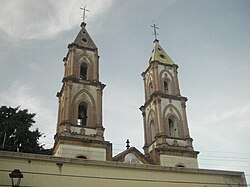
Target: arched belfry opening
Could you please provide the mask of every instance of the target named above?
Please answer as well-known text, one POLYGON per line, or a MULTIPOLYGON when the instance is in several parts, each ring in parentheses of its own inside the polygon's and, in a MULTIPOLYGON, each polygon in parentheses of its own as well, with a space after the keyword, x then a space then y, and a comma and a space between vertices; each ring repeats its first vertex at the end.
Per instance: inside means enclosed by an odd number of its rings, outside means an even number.
POLYGON ((77 121, 78 125, 85 126, 87 126, 87 120, 88 116, 87 115, 88 108, 87 103, 83 102, 81 102, 78 107, 78 119, 77 121))
POLYGON ((87 80, 87 73, 88 67, 86 63, 82 63, 80 67, 80 79, 85 80, 87 80))
POLYGON ((163 90, 165 94, 169 94, 169 85, 168 81, 165 80, 163 84, 163 90))
POLYGON ((164 69, 165 70, 160 71, 159 74, 160 78, 159 83, 160 81, 161 89, 162 93, 166 94, 173 95, 174 91, 175 93, 174 87, 175 87, 173 79, 174 79, 173 75, 171 75, 171 73, 164 69))
POLYGON ((168 118, 167 121, 168 122, 167 125, 168 123, 169 135, 170 137, 177 138, 178 136, 178 130, 177 119, 174 117, 172 116, 168 118))

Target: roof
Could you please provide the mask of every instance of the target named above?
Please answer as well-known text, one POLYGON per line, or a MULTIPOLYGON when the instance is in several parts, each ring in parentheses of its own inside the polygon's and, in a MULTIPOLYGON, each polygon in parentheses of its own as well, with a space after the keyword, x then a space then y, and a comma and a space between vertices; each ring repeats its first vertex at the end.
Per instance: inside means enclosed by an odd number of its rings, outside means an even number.
POLYGON ((88 33, 85 27, 86 25, 87 24, 83 22, 81 25, 81 29, 77 36, 72 44, 74 44, 78 46, 79 47, 95 50, 97 50, 97 48, 95 44, 88 33))
POLYGON ((153 61, 157 61, 163 63, 171 65, 175 63, 172 60, 163 49, 160 45, 159 42, 160 41, 156 39, 154 42, 154 46, 149 60, 149 63, 153 61))

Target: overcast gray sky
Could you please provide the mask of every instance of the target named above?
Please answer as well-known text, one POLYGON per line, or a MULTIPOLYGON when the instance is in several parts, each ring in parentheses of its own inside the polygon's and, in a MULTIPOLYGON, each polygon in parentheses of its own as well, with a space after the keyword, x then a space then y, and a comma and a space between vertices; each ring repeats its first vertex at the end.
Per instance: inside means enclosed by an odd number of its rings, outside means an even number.
POLYGON ((63 58, 67 52, 67 45, 73 41, 80 29, 81 17, 82 13, 80 7, 84 5, 90 10, 87 14, 87 29, 99 50, 100 60, 100 80, 107 85, 104 91, 104 113, 105 139, 113 142, 114 154, 125 150, 125 142, 128 137, 133 145, 142 151, 143 141, 143 130, 142 117, 138 108, 144 103, 143 82, 140 74, 144 71, 153 46, 153 39, 151 25, 153 21, 160 27, 158 37, 163 48, 179 67, 180 86, 182 95, 188 97, 187 108, 189 127, 194 142, 195 150, 200 151, 199 160, 200 168, 209 168, 245 171, 246 175, 250 177, 250 52, 250 0, 142 0, 84 0, 59 1, 51 0, 36 1, 28 0, 0 0, 0 78, 1 82, 0 97, 0 105, 19 106, 37 114, 35 118, 37 127, 47 136, 41 140, 48 148, 53 146, 57 114, 57 103, 56 92, 60 90, 63 73, 63 58))

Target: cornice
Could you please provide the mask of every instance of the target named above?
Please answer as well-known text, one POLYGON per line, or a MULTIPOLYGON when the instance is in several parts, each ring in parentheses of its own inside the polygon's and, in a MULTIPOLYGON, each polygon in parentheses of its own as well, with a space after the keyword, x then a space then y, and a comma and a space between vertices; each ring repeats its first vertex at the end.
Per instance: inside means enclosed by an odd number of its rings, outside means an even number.
POLYGON ((68 49, 73 48, 71 47, 75 47, 79 49, 92 51, 93 52, 98 52, 98 48, 93 49, 93 48, 86 47, 80 46, 74 43, 70 43, 72 44, 68 44, 68 49))
POLYGON ((144 72, 141 73, 142 76, 148 72, 151 67, 152 69, 152 66, 153 64, 166 66, 167 67, 175 67, 177 70, 179 66, 176 64, 167 64, 157 61, 151 61, 149 64, 149 65, 144 72))
POLYGON ((14 160, 14 159, 19 160, 38 161, 42 162, 61 163, 65 163, 78 165, 92 166, 105 167, 124 168, 128 168, 137 170, 139 172, 143 170, 151 171, 168 172, 185 173, 204 174, 232 176, 235 176, 244 177, 244 172, 234 171, 217 170, 205 169, 191 168, 187 168, 169 167, 156 165, 146 164, 132 164, 120 162, 112 161, 104 161, 90 160, 73 158, 69 158, 47 155, 43 155, 26 153, 16 152, 12 152, 0 151, 0 158, 14 160))
POLYGON ((92 139, 82 138, 78 138, 74 136, 67 136, 59 134, 56 134, 54 138, 55 140, 55 142, 59 143, 60 140, 60 144, 70 143, 72 145, 81 145, 91 147, 103 147, 104 149, 103 145, 105 145, 105 148, 108 144, 108 146, 112 145, 109 141, 101 140, 92 139))
POLYGON ((100 82, 101 81, 91 80, 84 80, 71 76, 67 76, 69 77, 63 77, 62 82, 65 83, 71 81, 71 82, 85 85, 98 86, 99 86, 103 89, 104 89, 106 85, 100 82))
POLYGON ((147 107, 150 103, 155 101, 155 99, 159 99, 160 96, 160 100, 162 98, 175 100, 182 101, 186 102, 188 100, 187 97, 180 96, 167 94, 161 92, 161 91, 158 91, 154 92, 151 94, 149 99, 144 103, 144 107, 147 107))

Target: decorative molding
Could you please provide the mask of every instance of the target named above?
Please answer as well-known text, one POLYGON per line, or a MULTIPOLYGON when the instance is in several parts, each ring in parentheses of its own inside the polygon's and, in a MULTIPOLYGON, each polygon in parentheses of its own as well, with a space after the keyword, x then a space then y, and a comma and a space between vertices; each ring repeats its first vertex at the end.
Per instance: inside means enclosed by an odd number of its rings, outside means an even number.
POLYGON ((93 49, 93 48, 86 47, 80 46, 74 43, 70 43, 72 44, 68 44, 68 49, 69 49, 73 47, 75 47, 79 49, 86 50, 94 52, 98 52, 98 48, 93 49))

